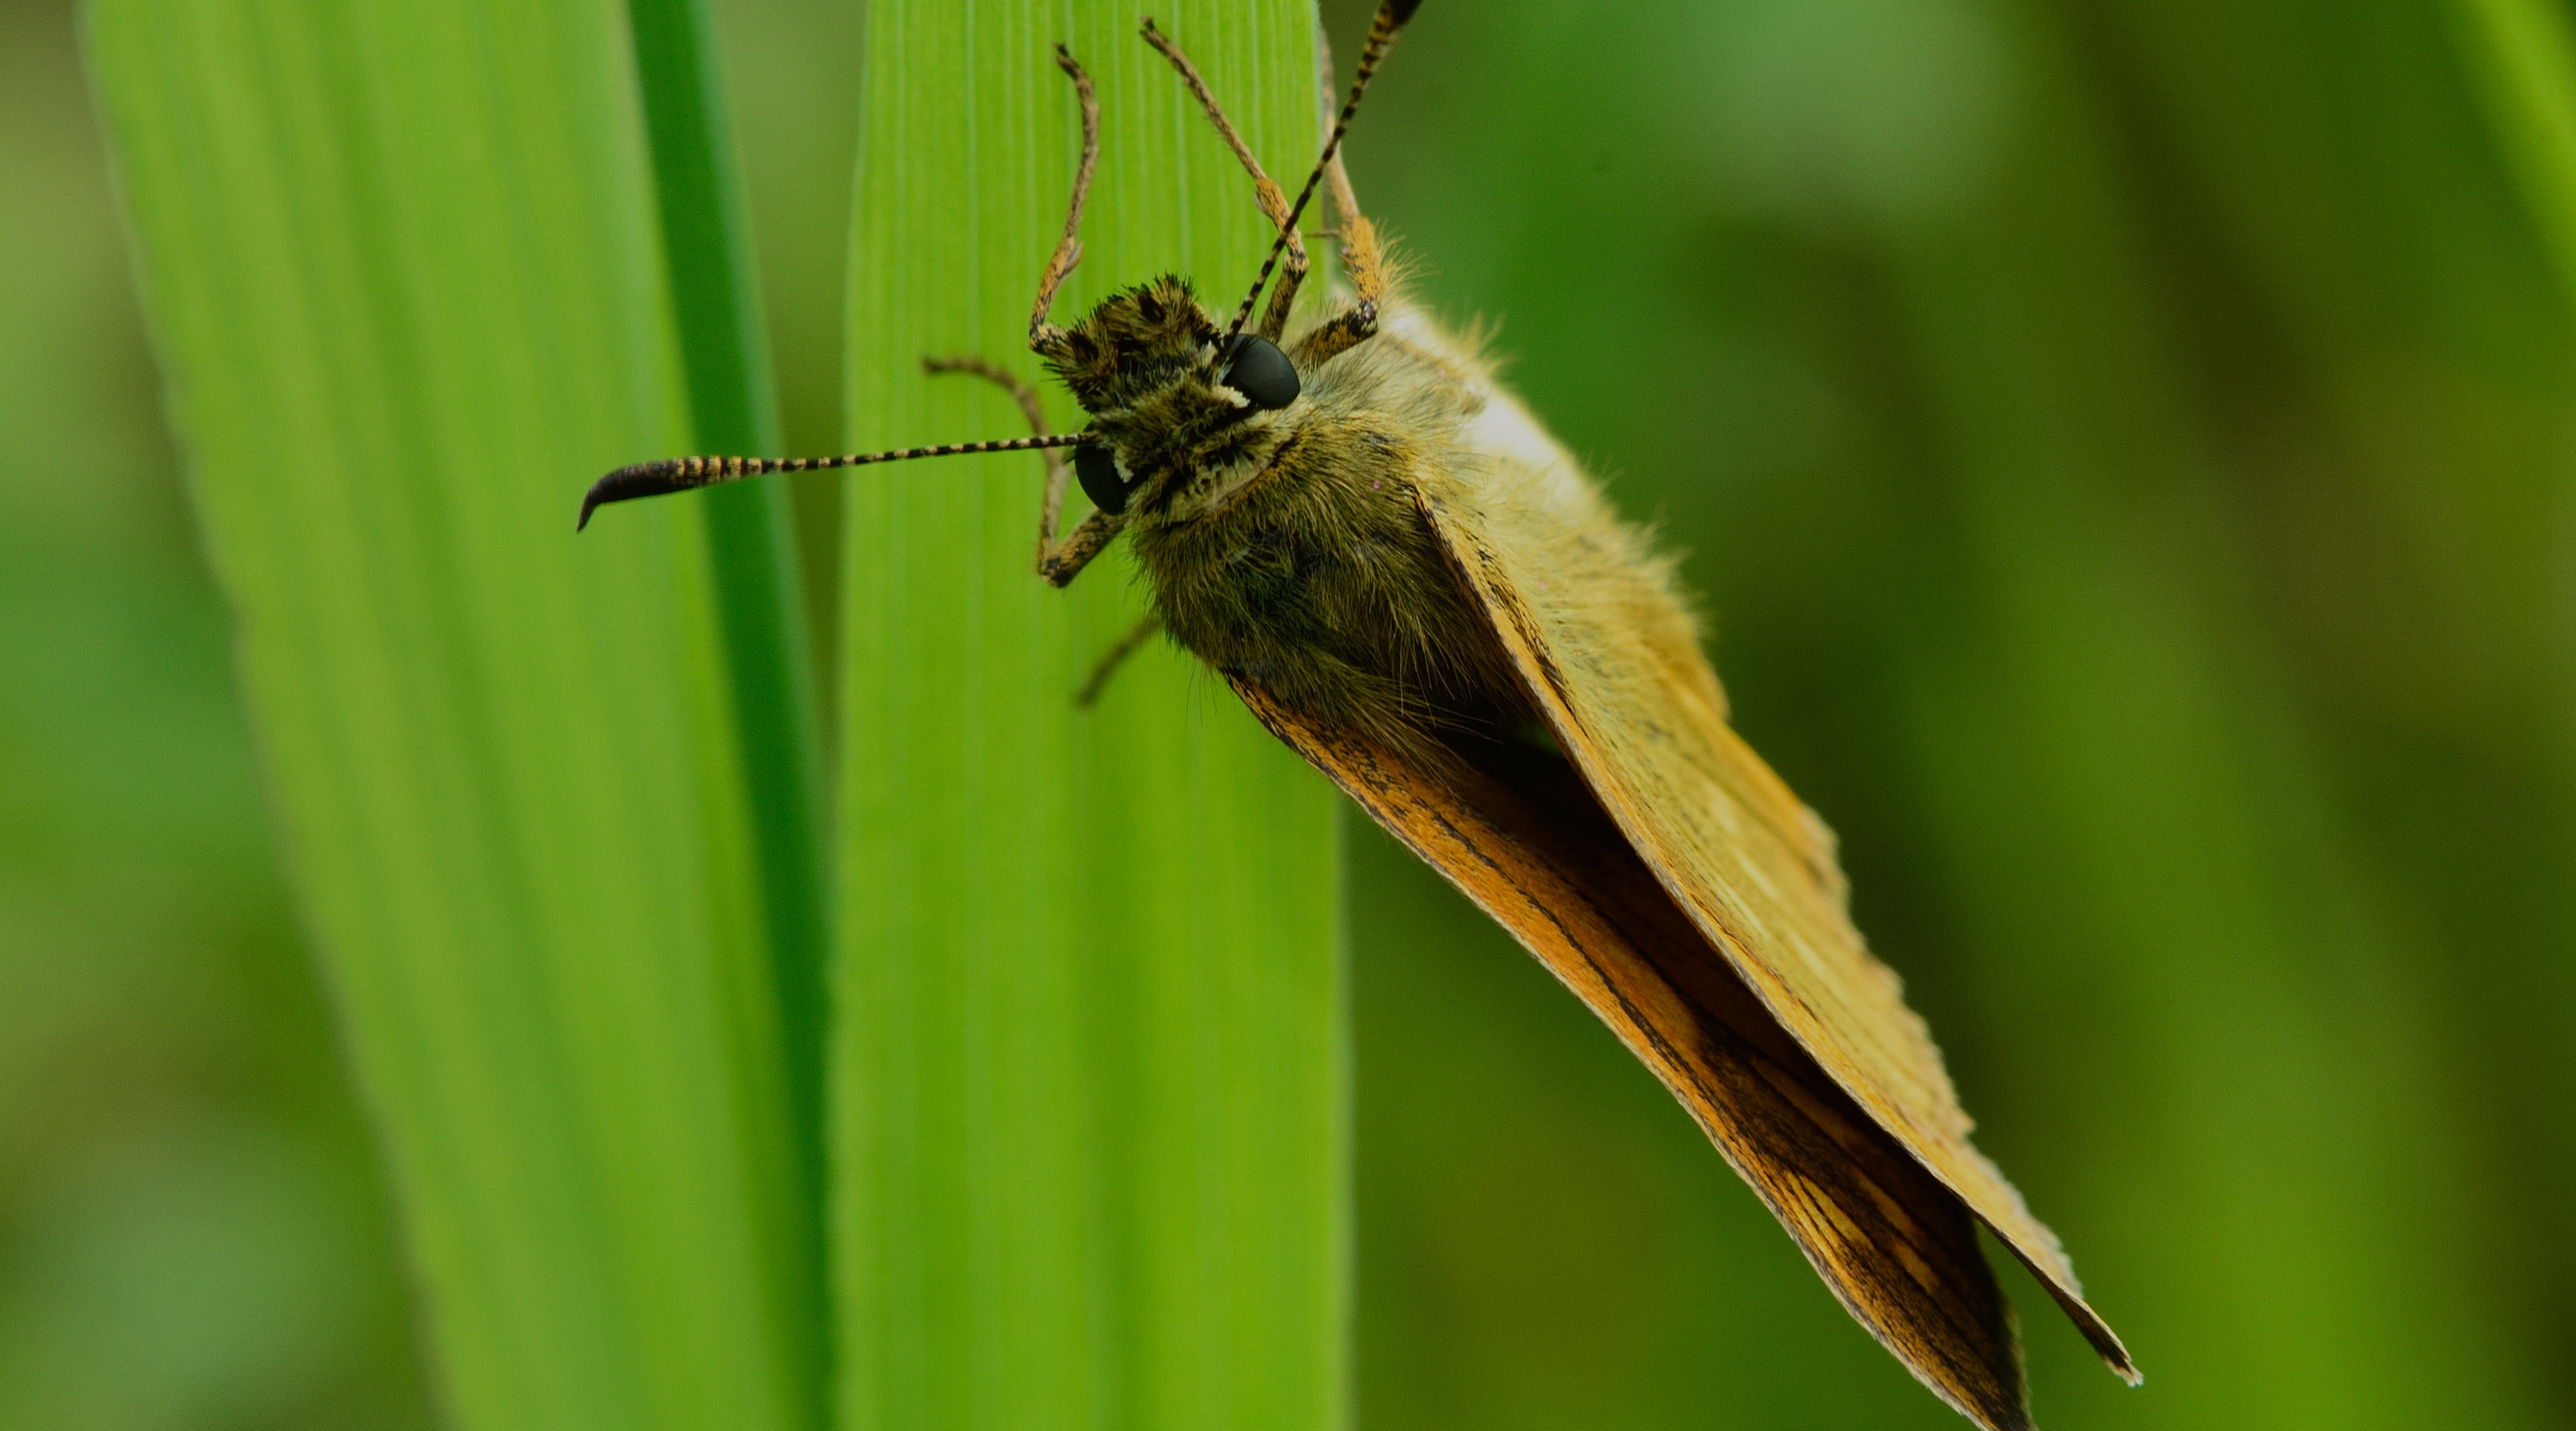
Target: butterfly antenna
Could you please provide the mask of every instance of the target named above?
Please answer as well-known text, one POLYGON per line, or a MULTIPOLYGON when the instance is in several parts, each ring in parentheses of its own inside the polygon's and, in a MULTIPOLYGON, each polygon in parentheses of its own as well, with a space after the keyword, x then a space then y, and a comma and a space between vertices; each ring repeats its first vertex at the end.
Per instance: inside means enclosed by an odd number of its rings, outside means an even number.
POLYGON ((1084 433, 1062 433, 1014 439, 911 448, 853 455, 782 459, 692 456, 631 465, 605 475, 588 490, 582 504, 576 530, 585 529, 595 509, 601 505, 676 493, 770 474, 825 470, 930 457, 1024 451, 1075 445, 1087 439, 1084 433))
POLYGON ((1366 89, 1393 40, 1419 7, 1420 0, 1385 0, 1377 12, 1356 68, 1354 83, 1317 162, 1296 199, 1251 288, 1236 313, 1227 334, 1229 342, 1244 329, 1294 230, 1345 136, 1366 89))

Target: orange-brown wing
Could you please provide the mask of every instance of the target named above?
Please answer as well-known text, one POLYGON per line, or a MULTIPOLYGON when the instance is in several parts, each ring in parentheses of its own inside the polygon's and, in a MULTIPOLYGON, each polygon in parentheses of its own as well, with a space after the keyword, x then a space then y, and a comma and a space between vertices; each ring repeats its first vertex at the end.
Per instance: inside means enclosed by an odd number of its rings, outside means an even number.
POLYGON ((1426 485, 1419 498, 1464 587, 1481 606, 1536 707, 1628 845, 1774 1020, 1860 1109, 2000 1236, 2036 1274, 2114 1371, 2134 1382, 2138 1375, 2115 1334, 2087 1304, 2056 1236, 2030 1214, 2016 1190, 1967 1140, 1969 1126, 1926 1027, 1903 1002, 1897 977, 1870 955, 1847 916, 1830 833, 1726 724, 1719 686, 1677 610, 1650 582, 1633 590, 1632 611, 1602 596, 1603 581, 1584 586, 1516 569, 1515 541, 1490 539, 1487 521, 1529 521, 1506 505, 1481 513, 1472 491, 1426 485))
POLYGON ((1642 863, 1560 759, 1490 755, 1484 768, 1429 768, 1353 732, 1323 727, 1238 678, 1234 686, 1259 719, 1526 945, 1669 1087, 1782 1223, 1845 1306, 1933 1390, 1979 1424, 2002 1431, 2028 1426, 2021 1365, 2007 1306, 1983 1257, 1968 1208, 1868 1117, 1782 1030, 1642 863))

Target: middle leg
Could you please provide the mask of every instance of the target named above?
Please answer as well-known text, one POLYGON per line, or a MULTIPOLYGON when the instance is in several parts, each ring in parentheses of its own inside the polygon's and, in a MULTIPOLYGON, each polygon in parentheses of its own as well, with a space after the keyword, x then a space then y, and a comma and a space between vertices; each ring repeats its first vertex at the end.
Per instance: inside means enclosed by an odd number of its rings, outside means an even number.
MULTIPOLYGON (((1071 473, 1059 448, 1040 448, 1046 471, 1035 569, 1054 586, 1067 586, 1079 572, 1123 528, 1123 520, 1096 511, 1060 544, 1056 535, 1071 473)), ((929 356, 922 359, 926 373, 961 373, 981 377, 1005 389, 1026 416, 1034 433, 1042 436, 1049 433, 1039 395, 1033 388, 999 365, 973 355, 929 356)))

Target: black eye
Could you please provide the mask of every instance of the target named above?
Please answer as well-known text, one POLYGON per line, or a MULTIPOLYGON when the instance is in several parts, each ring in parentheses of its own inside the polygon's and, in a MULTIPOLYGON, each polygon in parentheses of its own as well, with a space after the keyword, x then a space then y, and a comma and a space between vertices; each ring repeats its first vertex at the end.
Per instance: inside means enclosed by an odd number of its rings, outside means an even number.
POLYGON ((1075 446, 1074 463, 1078 484, 1095 507, 1107 514, 1116 515, 1124 511, 1127 499, 1126 489, 1111 454, 1103 447, 1088 442, 1075 446))
POLYGON ((1245 396, 1254 410, 1274 410, 1287 406, 1299 396, 1302 386, 1293 364, 1280 348, 1262 337, 1249 333, 1238 335, 1230 345, 1222 382, 1245 396))

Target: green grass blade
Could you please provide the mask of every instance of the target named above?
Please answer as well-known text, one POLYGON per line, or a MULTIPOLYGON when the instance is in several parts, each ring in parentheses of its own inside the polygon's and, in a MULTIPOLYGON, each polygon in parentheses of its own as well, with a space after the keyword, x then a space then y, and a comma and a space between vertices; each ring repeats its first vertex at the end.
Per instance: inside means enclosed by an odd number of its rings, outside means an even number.
MULTIPOLYGON (((1348 1265, 1346 1087, 1332 800, 1325 785, 1262 733, 1221 685, 1157 643, 1120 675, 1096 712, 1070 702, 1090 665, 1143 610, 1123 553, 1058 593, 1031 575, 1041 467, 1021 455, 960 459, 859 473, 848 487, 834 1214, 842 1422, 851 1431, 1115 1426, 1139 1431, 1337 1427, 1346 1414, 1348 1265)), ((883 0, 870 10, 850 308, 851 443, 857 448, 1015 435, 1026 422, 997 387, 920 371, 924 354, 977 352, 1037 379, 1024 339, 1036 277, 1061 227, 1077 150, 1074 95, 1048 48, 1066 41, 1098 80, 1105 141, 1079 268, 1059 312, 1169 268, 1195 276, 1221 313, 1251 280, 1269 238, 1246 179, 1124 7, 883 0)), ((1283 184, 1301 180, 1318 142, 1310 5, 1265 0, 1158 9, 1283 184)), ((1082 420, 1053 390, 1050 422, 1082 420)))
MULTIPOLYGON (((779 1281, 794 1301, 787 1324, 797 1332, 810 1414, 822 1420, 828 1340, 823 1271, 822 1105, 825 1010, 823 975, 830 926, 824 874, 821 755, 810 644, 786 487, 756 482, 707 493, 702 516, 732 698, 731 729, 751 810, 776 1016, 744 1030, 746 1045, 776 1047, 794 1136, 788 1192, 800 1237, 780 1244, 779 1281)), ((697 452, 778 454, 780 425, 712 30, 704 0, 630 0, 628 8, 659 203, 658 209, 697 452)))
POLYGON ((2535 0, 2456 0, 2451 4, 2465 56, 2487 108, 2491 124, 2522 185, 2533 217, 2571 299, 2576 299, 2576 32, 2564 7, 2535 0))
POLYGON ((608 465, 676 448, 687 431, 634 80, 613 10, 567 2, 346 7, 317 0, 108 1, 92 8, 91 47, 209 550, 239 620, 239 661, 304 905, 393 1168, 446 1399, 458 1424, 475 1428, 781 1427, 801 1423, 779 1249, 796 1241, 778 1176, 791 1141, 771 1047, 747 1036, 772 1021, 753 845, 698 508, 622 511, 576 543, 570 523, 582 481, 608 465))

